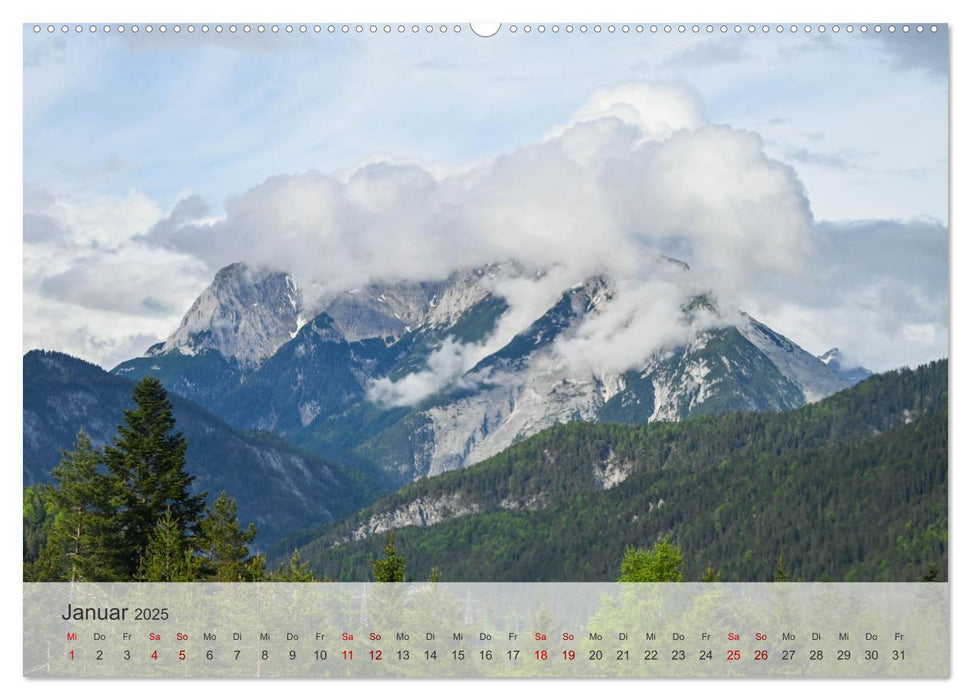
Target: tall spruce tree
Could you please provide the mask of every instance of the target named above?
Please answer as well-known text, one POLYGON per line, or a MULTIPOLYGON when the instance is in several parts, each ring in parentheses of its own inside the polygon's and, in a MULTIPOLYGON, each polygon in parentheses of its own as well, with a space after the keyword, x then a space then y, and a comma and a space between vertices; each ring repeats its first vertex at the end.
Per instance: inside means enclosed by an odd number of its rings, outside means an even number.
POLYGON ((73 451, 63 450, 62 459, 51 473, 58 486, 50 491, 50 497, 55 513, 40 564, 48 578, 59 578, 72 581, 111 581, 122 577, 118 537, 112 521, 112 483, 108 476, 99 470, 101 462, 101 452, 93 447, 87 435, 82 430, 78 432, 73 451))
POLYGON ((194 533, 205 503, 205 495, 190 495, 190 486, 194 478, 185 471, 186 442, 181 433, 175 432, 175 419, 165 390, 161 382, 153 376, 147 376, 136 384, 132 392, 135 408, 124 411, 124 424, 120 425, 113 445, 105 448, 104 459, 113 483, 117 531, 122 539, 122 566, 127 578, 135 576, 157 524, 168 511, 180 533, 194 533))

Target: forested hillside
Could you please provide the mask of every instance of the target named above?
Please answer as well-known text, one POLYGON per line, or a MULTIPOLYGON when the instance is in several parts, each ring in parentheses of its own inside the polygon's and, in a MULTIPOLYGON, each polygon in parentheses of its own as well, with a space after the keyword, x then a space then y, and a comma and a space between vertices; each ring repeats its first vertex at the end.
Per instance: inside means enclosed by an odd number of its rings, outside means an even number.
POLYGON ((324 528, 303 545, 302 553, 319 575, 345 580, 369 579, 372 559, 379 557, 390 529, 396 530, 396 547, 417 579, 438 566, 443 580, 615 580, 625 546, 648 547, 667 534, 684 551, 687 580, 699 580, 709 563, 722 581, 772 580, 781 554, 790 580, 916 580, 929 575, 947 577, 947 360, 878 375, 818 403, 784 413, 738 413, 642 426, 576 423, 551 428, 474 467, 411 484, 348 520, 324 528))

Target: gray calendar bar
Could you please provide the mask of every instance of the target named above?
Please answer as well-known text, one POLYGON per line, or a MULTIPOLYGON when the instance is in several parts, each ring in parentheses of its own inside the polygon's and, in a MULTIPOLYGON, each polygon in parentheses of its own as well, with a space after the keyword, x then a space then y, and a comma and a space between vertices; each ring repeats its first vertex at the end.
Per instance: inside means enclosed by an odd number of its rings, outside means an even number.
POLYGON ((574 583, 250 584, 111 584, 25 583, 24 588, 24 675, 34 677, 835 677, 947 677, 949 673, 949 587, 947 583, 621 584, 574 583))

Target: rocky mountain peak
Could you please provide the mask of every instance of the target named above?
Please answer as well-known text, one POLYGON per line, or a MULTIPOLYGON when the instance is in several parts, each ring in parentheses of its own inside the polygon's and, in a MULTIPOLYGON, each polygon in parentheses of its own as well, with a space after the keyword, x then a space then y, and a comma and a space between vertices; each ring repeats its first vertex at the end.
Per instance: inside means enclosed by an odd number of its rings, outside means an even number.
POLYGON ((833 347, 817 357, 824 363, 828 365, 835 363, 838 367, 843 359, 842 352, 837 347, 833 347))
POLYGON ((287 273, 263 268, 252 268, 243 263, 234 263, 219 270, 212 283, 196 300, 183 318, 178 328, 154 354, 161 354, 176 351, 189 355, 215 350, 225 358, 234 360, 244 367, 253 367, 272 354, 295 334, 302 322, 301 313, 303 309, 301 295, 294 281, 287 273))
POLYGON ((494 280, 500 276, 515 276, 524 274, 522 266, 510 261, 459 270, 442 279, 426 281, 374 280, 364 286, 336 293, 324 298, 321 303, 322 309, 332 318, 335 325, 349 342, 371 338, 398 338, 422 325, 443 326, 452 324, 468 309, 480 301, 490 292, 494 280))

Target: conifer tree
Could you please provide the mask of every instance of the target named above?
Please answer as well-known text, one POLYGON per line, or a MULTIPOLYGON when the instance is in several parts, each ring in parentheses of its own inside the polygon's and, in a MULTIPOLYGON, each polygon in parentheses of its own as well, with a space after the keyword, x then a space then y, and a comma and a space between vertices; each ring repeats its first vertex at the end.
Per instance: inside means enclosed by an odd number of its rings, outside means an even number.
POLYGON ((237 503, 223 491, 211 507, 207 507, 205 517, 199 522, 199 535, 197 539, 197 549, 206 560, 203 571, 217 581, 228 582, 260 580, 264 573, 265 559, 259 555, 250 557, 249 546, 257 536, 255 526, 252 522, 245 530, 241 530, 237 515, 237 503))
MULTIPOLYGON (((24 489, 23 496, 23 559, 25 566, 36 562, 43 551, 50 533, 54 517, 57 511, 53 503, 53 486, 45 484, 38 484, 24 489)), ((25 575, 29 576, 29 572, 25 571, 25 575)))
POLYGON ((100 471, 101 452, 93 447, 87 435, 81 430, 78 434, 73 451, 64 450, 62 460, 51 472, 58 486, 50 491, 51 504, 55 512, 40 566, 47 577, 75 581, 105 581, 116 580, 122 576, 117 534, 112 523, 112 484, 108 476, 100 471))
POLYGON ((312 582, 316 581, 314 573, 306 562, 303 562, 297 550, 294 550, 293 554, 288 564, 282 564, 272 576, 272 581, 283 582, 312 582))
POLYGON ((246 559, 244 566, 242 580, 252 582, 258 582, 266 580, 266 556, 260 552, 246 559))
POLYGON ((185 470, 186 442, 181 433, 175 432, 175 421, 165 389, 157 378, 147 375, 134 387, 132 395, 137 406, 124 412, 124 424, 119 426, 113 445, 105 448, 105 461, 114 486, 117 531, 123 539, 123 566, 129 577, 135 574, 158 521, 169 511, 181 534, 194 531, 205 502, 205 495, 190 496, 189 489, 193 478, 185 470))
POLYGON ((385 560, 372 560, 372 566, 376 582, 403 582, 405 579, 405 559, 396 553, 394 542, 394 532, 392 529, 389 533, 388 543, 385 548, 385 560))
POLYGON ((789 578, 789 574, 786 569, 786 567, 783 549, 780 546, 779 557, 775 569, 775 582, 786 582, 789 578))
POLYGON ((719 582, 719 577, 718 572, 713 566, 709 561, 702 574, 702 582, 719 582))
POLYGON ((159 520, 146 548, 146 552, 141 561, 137 576, 138 580, 152 582, 184 582, 197 580, 201 569, 201 562, 187 545, 185 538, 171 512, 167 510, 163 518, 159 520))

